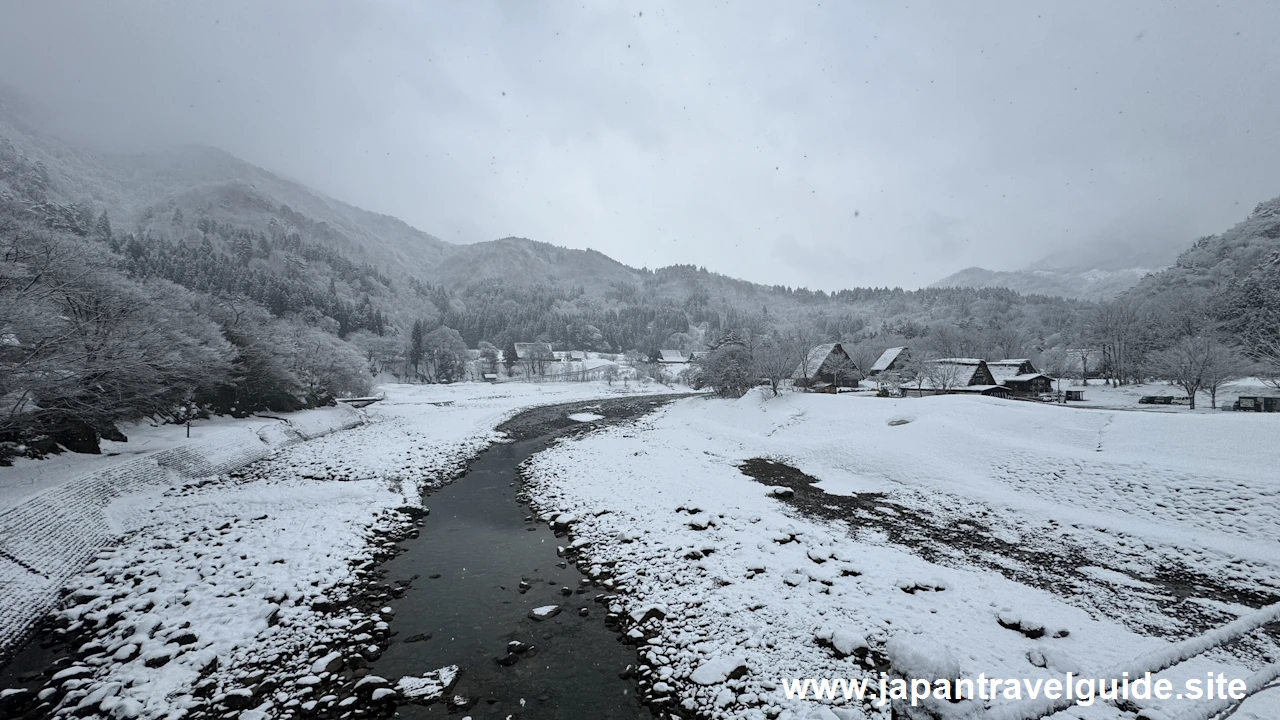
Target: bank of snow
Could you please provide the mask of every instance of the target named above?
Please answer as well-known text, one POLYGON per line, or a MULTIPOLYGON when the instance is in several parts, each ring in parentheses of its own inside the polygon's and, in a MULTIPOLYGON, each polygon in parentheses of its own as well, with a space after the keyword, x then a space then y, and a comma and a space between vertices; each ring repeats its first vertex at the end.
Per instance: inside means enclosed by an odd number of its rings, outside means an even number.
MULTIPOLYGON (((120 538, 116 546, 98 553, 91 564, 66 582, 67 603, 56 619, 62 632, 77 643, 73 664, 49 675, 40 700, 53 712, 131 717, 208 716, 248 709, 280 717, 349 707, 357 692, 378 693, 381 700, 392 699, 389 688, 354 684, 352 670, 379 653, 388 636, 389 615, 367 605, 375 560, 390 550, 386 541, 411 531, 422 490, 455 478, 472 456, 499 437, 493 428, 526 407, 663 389, 645 386, 611 387, 602 383, 566 383, 545 386, 515 383, 502 385, 386 386, 387 399, 366 408, 364 425, 282 449, 243 470, 196 480, 177 475, 136 487, 128 486, 97 502, 100 518, 89 527, 55 527, 56 537, 87 530, 120 538)), ((77 503, 79 483, 60 483, 58 489, 77 503)), ((210 446, 200 457, 218 458, 219 448, 210 446)))
MULTIPOLYGON (((1155 611, 1113 607, 1098 613, 1085 586, 1077 599, 1011 580, 978 550, 942 565, 928 562, 910 548, 891 544, 869 516, 825 522, 800 515, 780 498, 787 496, 745 476, 736 465, 764 455, 797 466, 831 493, 881 493, 955 519, 980 516, 1015 548, 1033 531, 1076 544, 1078 534, 1137 565, 1173 560, 1270 593, 1280 586, 1280 511, 1269 478, 1280 457, 1274 442, 1280 419, 1245 414, 1175 415, 1087 411, 960 396, 903 400, 792 394, 776 398, 754 393, 739 401, 692 399, 678 403, 648 420, 562 443, 532 459, 526 468, 532 497, 545 516, 571 512, 572 547, 616 588, 629 611, 641 611, 631 637, 642 644, 642 689, 650 698, 667 696, 710 718, 804 717, 819 712, 813 702, 785 698, 778 684, 786 677, 873 677, 890 660, 903 672, 1032 679, 1098 671, 1164 647, 1186 629, 1155 611), (1155 627, 1167 638, 1145 636, 1137 630, 1155 627), (711 672, 732 665, 746 674, 711 672)), ((1162 674, 1177 682, 1211 671, 1244 678, 1263 660, 1216 651, 1162 674)), ((1236 717, 1275 717, 1280 711, 1276 690, 1251 700, 1236 717)), ((1062 717, 1130 717, 1110 705, 1068 710, 1062 717)), ((1130 575, 1090 566, 1079 577, 1099 584, 1130 575)), ((874 707, 841 704, 848 717, 876 716, 874 707)), ((1130 582, 1121 592, 1142 593, 1141 583, 1130 582)), ((965 703, 942 712, 972 711, 965 703)))

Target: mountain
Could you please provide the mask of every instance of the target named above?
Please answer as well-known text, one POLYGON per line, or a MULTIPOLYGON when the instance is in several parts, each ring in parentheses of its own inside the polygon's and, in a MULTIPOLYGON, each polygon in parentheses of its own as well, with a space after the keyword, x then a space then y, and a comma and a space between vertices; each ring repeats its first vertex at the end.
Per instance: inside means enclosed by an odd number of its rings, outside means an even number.
POLYGON ((245 297, 279 317, 304 316, 342 336, 371 331, 402 348, 414 323, 457 329, 466 345, 543 339, 569 348, 608 351, 694 346, 731 329, 753 328, 755 333, 788 323, 809 323, 831 339, 872 338, 893 344, 928 333, 930 326, 956 324, 967 327, 978 351, 997 325, 1017 328, 1019 338, 1050 346, 1079 307, 1055 298, 1022 296, 1002 288, 944 288, 907 292, 894 288, 862 288, 831 293, 741 281, 688 265, 654 270, 631 268, 593 250, 570 249, 519 237, 462 245, 451 244, 393 218, 356 208, 214 148, 194 146, 130 155, 104 153, 65 142, 38 130, 45 124, 36 112, 0 92, 0 199, 8 196, 49 227, 107 241, 127 272, 139 277, 158 277, 214 298, 245 297))
POLYGON ((1111 298, 1134 286, 1147 274, 1158 271, 1172 264, 1180 249, 1172 246, 1155 247, 1126 243, 1122 241, 1104 241, 1054 253, 1021 270, 1013 271, 993 271, 978 267, 967 268, 933 283, 930 287, 1007 288, 1025 294, 1039 294, 1090 300, 1099 300, 1111 298))
POLYGON ((1152 307, 1179 307, 1200 308, 1202 313, 1217 323, 1250 354, 1267 356, 1280 369, 1280 201, 1280 196, 1257 205, 1249 217, 1222 233, 1201 238, 1179 256, 1170 268, 1145 277, 1120 298, 1134 304, 1152 307))

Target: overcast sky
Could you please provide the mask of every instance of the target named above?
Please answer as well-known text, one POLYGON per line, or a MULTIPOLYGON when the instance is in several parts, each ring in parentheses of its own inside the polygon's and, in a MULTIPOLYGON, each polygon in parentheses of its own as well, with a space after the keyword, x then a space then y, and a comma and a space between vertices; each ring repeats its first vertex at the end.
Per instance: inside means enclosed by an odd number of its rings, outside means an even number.
POLYGON ((451 242, 472 242, 513 235, 602 252, 636 267, 691 263, 754 281, 831 289, 867 285, 922 286, 969 265, 1014 270, 1068 244, 1100 240, 1184 243, 1242 220, 1260 200, 1280 194, 1280 3, 1061 2, 688 2, 655 3, 481 2, 0 2, 0 77, 63 117, 60 130, 117 147, 194 142, 214 145, 361 207, 393 215, 451 242))

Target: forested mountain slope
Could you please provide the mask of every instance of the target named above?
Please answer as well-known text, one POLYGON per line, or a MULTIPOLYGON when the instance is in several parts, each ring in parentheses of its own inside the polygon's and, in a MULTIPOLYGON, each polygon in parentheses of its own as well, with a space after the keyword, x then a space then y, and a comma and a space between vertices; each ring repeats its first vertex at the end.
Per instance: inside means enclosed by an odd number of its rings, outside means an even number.
POLYGON ((749 336, 802 330, 814 342, 843 340, 871 355, 884 346, 907 344, 949 355, 1006 357, 1039 356, 1078 341, 1091 303, 995 288, 862 288, 830 292, 750 283, 685 264, 653 270, 630 268, 599 253, 513 237, 470 245, 447 244, 398 220, 354 208, 213 149, 184 148, 136 156, 114 156, 80 148, 44 135, 17 110, 0 107, 0 216, 6 263, 0 279, 3 380, 0 384, 0 434, 12 439, 66 427, 111 434, 114 422, 141 415, 181 417, 183 413, 293 407, 368 388, 370 367, 445 380, 460 374, 465 350, 486 342, 508 350, 514 342, 541 340, 569 349, 655 354, 659 348, 702 349, 730 330, 749 336), (79 352, 88 338, 110 338, 118 355, 79 352), (143 327, 159 330, 166 351, 140 340, 143 327), (125 359, 138 372, 128 377, 113 368, 125 359), (115 384, 112 403, 100 402, 107 381, 115 384), (58 260, 44 268, 36 258, 58 260))
POLYGON ((1041 294, 1092 300, 1104 300, 1115 296, 1134 286, 1144 276, 1170 266, 1185 245, 1167 240, 1153 244, 1113 239, 1081 244, 1049 255, 1023 269, 1014 271, 994 271, 978 267, 967 268, 933 283, 930 287, 1003 287, 1027 294, 1041 294))
POLYGON ((1248 218, 1221 234, 1201 238, 1178 257, 1172 267, 1146 277, 1124 296, 1128 300, 1158 306, 1190 305, 1204 308, 1207 315, 1223 325, 1247 350, 1256 351, 1268 346, 1280 351, 1280 197, 1258 204, 1248 218))

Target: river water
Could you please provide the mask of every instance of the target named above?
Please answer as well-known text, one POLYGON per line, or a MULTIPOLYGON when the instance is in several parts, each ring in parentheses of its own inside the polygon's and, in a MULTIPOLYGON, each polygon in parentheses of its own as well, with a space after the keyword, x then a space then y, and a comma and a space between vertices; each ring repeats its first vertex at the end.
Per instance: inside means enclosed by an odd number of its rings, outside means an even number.
MULTIPOLYGON (((398 634, 389 648, 371 668, 373 673, 391 679, 457 664, 462 670, 454 692, 475 703, 462 714, 476 718, 550 718, 648 719, 653 715, 636 700, 634 681, 619 679, 619 672, 636 661, 636 653, 603 625, 604 608, 593 600, 602 591, 586 583, 586 577, 557 557, 556 546, 563 543, 544 524, 531 521, 529 509, 517 502, 519 464, 565 433, 584 427, 567 416, 583 412, 604 416, 594 424, 611 424, 642 414, 669 400, 630 398, 537 409, 523 413, 501 428, 518 441, 495 445, 483 452, 462 478, 424 499, 430 511, 419 537, 403 543, 409 551, 384 564, 389 580, 414 580, 406 595, 390 604, 396 612, 393 627, 398 634), (512 666, 498 664, 512 640, 534 646, 512 666), (530 609, 557 604, 562 612, 546 621, 530 619, 530 609)), ((397 712, 402 717, 444 717, 447 712, 445 702, 427 706, 402 705, 397 712)))
MULTIPOLYGON (((620 671, 636 662, 635 648, 623 644, 604 624, 605 608, 593 600, 602 591, 557 555, 556 546, 564 543, 545 524, 532 521, 530 508, 517 502, 519 464, 558 438, 635 418, 671 401, 673 396, 640 396, 538 408, 521 413, 500 427, 513 441, 493 445, 480 454, 463 477, 423 498, 429 512, 417 537, 401 542, 404 552, 383 564, 387 582, 409 582, 406 593, 387 603, 395 611, 391 644, 369 671, 392 681, 456 664, 461 671, 452 694, 469 699, 466 709, 451 708, 443 701, 427 706, 406 704, 396 708, 398 718, 439 717, 526 720, 555 719, 646 720, 654 716, 636 698, 634 680, 619 678, 620 671), (513 665, 495 661, 507 654, 511 640, 530 645, 513 665), (532 608, 559 605, 559 614, 541 622, 528 617, 532 608), (569 418, 600 416, 588 424, 569 418)), ((70 661, 64 650, 47 648, 37 639, 21 650, 0 672, 0 687, 24 686, 36 689, 51 667, 70 661)))

